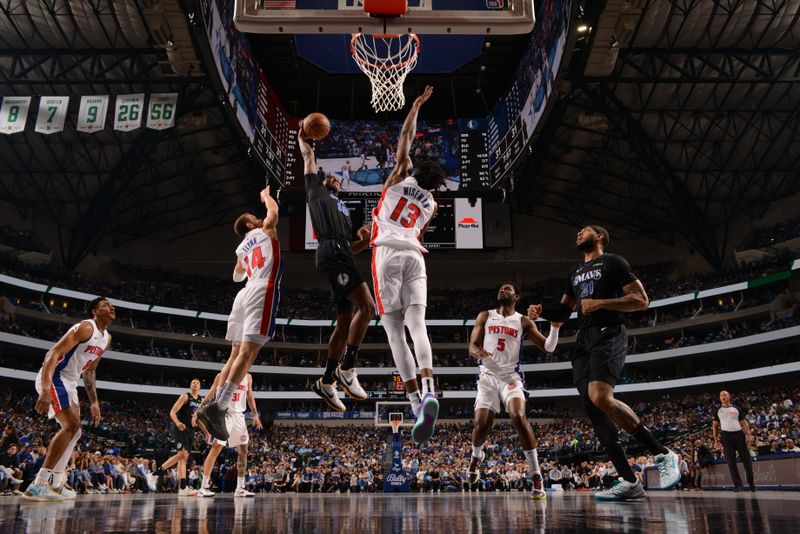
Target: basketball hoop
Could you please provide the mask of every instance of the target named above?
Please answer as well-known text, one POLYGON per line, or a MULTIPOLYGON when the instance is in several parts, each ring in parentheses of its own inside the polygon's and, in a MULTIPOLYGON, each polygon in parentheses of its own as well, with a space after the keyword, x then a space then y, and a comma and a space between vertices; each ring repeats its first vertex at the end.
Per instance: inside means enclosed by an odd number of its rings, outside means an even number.
POLYGON ((389 423, 392 429, 392 434, 397 434, 401 425, 403 421, 403 413, 394 412, 389 414, 389 423))
POLYGON ((405 106, 405 97, 403 91, 403 84, 406 77, 416 65, 420 49, 420 41, 418 36, 412 33, 399 35, 393 34, 376 35, 359 33, 354 33, 351 40, 351 52, 358 66, 369 77, 372 88, 372 94, 371 105, 376 112, 400 110, 405 106))

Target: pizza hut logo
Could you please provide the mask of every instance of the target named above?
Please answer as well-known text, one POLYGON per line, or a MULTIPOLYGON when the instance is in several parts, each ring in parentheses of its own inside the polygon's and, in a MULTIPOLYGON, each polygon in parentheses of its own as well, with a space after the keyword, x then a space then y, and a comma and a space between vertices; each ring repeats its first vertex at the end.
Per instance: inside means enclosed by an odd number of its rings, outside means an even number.
POLYGON ((459 221, 458 226, 460 228, 479 228, 481 223, 472 217, 465 217, 459 221))

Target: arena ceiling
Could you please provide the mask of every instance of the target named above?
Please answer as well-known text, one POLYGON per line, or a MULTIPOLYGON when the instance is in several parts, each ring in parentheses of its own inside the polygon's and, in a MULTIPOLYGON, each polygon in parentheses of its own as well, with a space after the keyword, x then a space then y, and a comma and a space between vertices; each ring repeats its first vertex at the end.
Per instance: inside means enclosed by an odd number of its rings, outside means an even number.
MULTIPOLYGON (((715 267, 729 254, 731 226, 763 215, 775 200, 800 192, 800 93, 794 88, 800 77, 800 0, 610 0, 576 3, 566 71, 527 158, 514 174, 512 198, 518 210, 548 220, 576 225, 594 220, 630 237, 645 235, 671 243, 687 242, 715 267), (575 30, 580 23, 592 28, 583 34, 575 30)), ((107 130, 88 136, 76 133, 73 125, 57 136, 43 136, 28 128, 24 133, 0 136, 0 193, 26 220, 39 215, 60 223, 57 256, 71 268, 108 237, 116 245, 144 237, 169 240, 228 223, 235 213, 251 206, 263 178, 209 70, 203 33, 195 25, 197 4, 191 0, 85 0, 80 2, 0 0, 0 95, 70 95, 148 92, 178 92, 181 115, 176 128, 160 131, 141 129, 128 134, 107 130)), ((486 114, 512 74, 525 38, 493 38, 491 50, 451 75, 439 74, 433 82, 451 89, 438 92, 436 106, 443 116, 486 114)), ((264 69, 291 111, 300 115, 326 98, 354 118, 362 112, 352 102, 367 102, 364 79, 325 93, 319 89, 333 78, 296 57, 288 38, 256 40, 256 51, 274 47, 264 69)), ((411 76, 410 85, 426 81, 411 76)))
POLYGON ((592 27, 590 38, 579 34, 568 71, 559 89, 561 94, 515 180, 522 210, 543 218, 579 224, 595 220, 631 236, 646 235, 670 242, 683 238, 713 266, 718 268, 731 252, 730 234, 733 227, 763 216, 774 201, 800 192, 800 55, 800 0, 610 0, 586 12, 583 23, 592 27))
POLYGON ((178 92, 179 118, 174 128, 158 131, 143 128, 125 133, 112 130, 108 123, 105 130, 89 135, 77 133, 72 112, 63 133, 46 137, 29 127, 22 133, 0 136, 0 197, 13 205, 23 219, 44 217, 58 224, 57 256, 67 268, 75 266, 107 237, 119 244, 144 237, 172 239, 230 222, 234 214, 252 205, 264 175, 247 153, 248 148, 217 92, 199 51, 195 30, 180 0, 84 0, 79 2, 59 0, 0 0, 0 95, 71 95, 75 101, 80 95, 167 92, 178 92))

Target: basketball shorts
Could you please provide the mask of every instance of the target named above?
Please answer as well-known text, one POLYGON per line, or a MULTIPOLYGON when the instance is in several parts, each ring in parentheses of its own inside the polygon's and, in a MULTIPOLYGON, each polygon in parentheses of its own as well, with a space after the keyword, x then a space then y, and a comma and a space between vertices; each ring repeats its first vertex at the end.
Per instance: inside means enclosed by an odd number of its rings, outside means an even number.
POLYGON ((186 450, 190 452, 194 444, 194 428, 187 424, 185 430, 181 431, 177 427, 173 425, 173 440, 177 451, 186 450))
POLYGON ((320 241, 316 254, 316 265, 318 272, 325 275, 329 282, 333 301, 337 315, 349 314, 354 312, 354 304, 346 297, 356 288, 361 285, 364 281, 356 266, 354 256, 348 243, 341 241, 329 239, 320 241))
POLYGON ((572 361, 574 385, 584 382, 601 381, 613 386, 617 384, 624 367, 627 351, 627 332, 624 325, 613 325, 604 327, 594 326, 580 329, 576 338, 575 356, 572 361))
POLYGON ((416 250, 404 249, 398 249, 386 246, 378 246, 373 250, 372 267, 373 283, 378 313, 382 314, 398 310, 404 310, 411 305, 418 305, 427 306, 427 281, 425 260, 422 254, 416 250))
POLYGON ((226 421, 226 427, 229 433, 229 437, 227 441, 217 440, 215 438, 215 442, 223 446, 235 447, 249 443, 249 434, 246 423, 244 413, 227 411, 225 419, 226 421))
POLYGON ((512 398, 520 398, 525 402, 525 396, 524 383, 521 375, 517 373, 512 374, 502 378, 496 376, 482 371, 477 382, 478 390, 475 405, 475 410, 483 408, 489 409, 496 413, 501 413, 501 402, 504 409, 508 412, 508 405, 512 398))
POLYGON ((243 287, 237 294, 233 302, 229 316, 227 326, 227 330, 225 338, 233 343, 240 343, 242 339, 243 323, 245 311, 244 306, 244 299, 247 287, 243 287))
MULTIPOLYGON (((55 373, 53 377, 50 389, 51 402, 48 417, 52 419, 57 414, 73 406, 79 409, 79 405, 77 389, 77 385, 74 381, 64 380, 59 373, 55 373)), ((41 376, 41 370, 37 375, 35 382, 35 388, 38 394, 42 393, 41 376)))
POLYGON ((263 281, 246 286, 242 301, 242 324, 240 340, 244 342, 254 342, 262 345, 274 337, 276 328, 277 311, 280 298, 280 273, 275 282, 263 281))

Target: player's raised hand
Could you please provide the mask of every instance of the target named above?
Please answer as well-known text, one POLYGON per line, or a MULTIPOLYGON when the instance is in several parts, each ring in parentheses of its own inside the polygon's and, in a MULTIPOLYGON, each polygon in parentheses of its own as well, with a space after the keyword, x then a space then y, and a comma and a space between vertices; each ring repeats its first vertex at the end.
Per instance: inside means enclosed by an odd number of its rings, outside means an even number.
POLYGON ((309 156, 313 156, 314 151, 309 142, 308 143, 308 138, 303 128, 303 122, 301 119, 298 134, 298 143, 301 153, 304 157, 309 156))
POLYGON ((542 312, 542 304, 532 304, 528 306, 527 315, 528 319, 533 321, 537 320, 540 316, 542 312))
POLYGON ((270 199, 270 188, 271 187, 267 186, 260 192, 260 197, 263 202, 266 202, 269 197, 270 199))
POLYGON ((427 85, 423 93, 416 98, 414 104, 416 106, 420 106, 426 102, 431 97, 433 90, 433 86, 427 85))
POLYGON ((92 420, 95 425, 99 424, 101 420, 101 416, 100 407, 99 403, 95 402, 90 405, 90 409, 92 420))
POLYGON ((43 389, 36 403, 35 408, 36 412, 42 415, 46 415, 48 413, 52 400, 48 390, 43 389))

